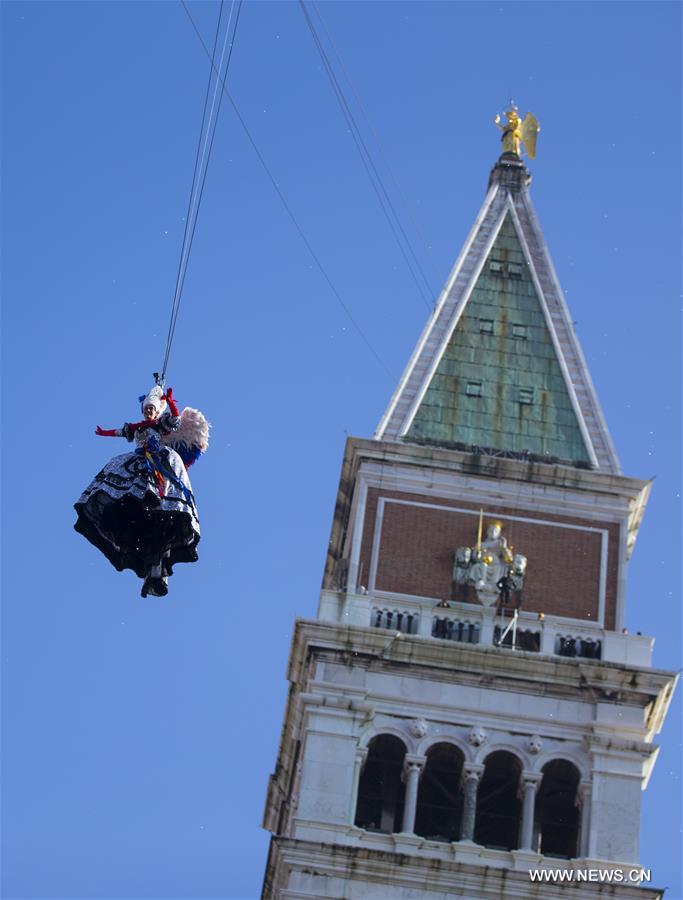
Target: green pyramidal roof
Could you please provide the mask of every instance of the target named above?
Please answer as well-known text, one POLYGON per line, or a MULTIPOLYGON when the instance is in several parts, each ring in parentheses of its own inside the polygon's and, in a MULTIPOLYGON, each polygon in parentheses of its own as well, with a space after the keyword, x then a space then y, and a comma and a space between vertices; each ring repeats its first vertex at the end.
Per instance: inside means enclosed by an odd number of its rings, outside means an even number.
POLYGON ((475 285, 406 434, 407 440, 473 446, 560 459, 577 463, 589 463, 590 459, 541 304, 514 225, 508 212, 486 259, 475 285))

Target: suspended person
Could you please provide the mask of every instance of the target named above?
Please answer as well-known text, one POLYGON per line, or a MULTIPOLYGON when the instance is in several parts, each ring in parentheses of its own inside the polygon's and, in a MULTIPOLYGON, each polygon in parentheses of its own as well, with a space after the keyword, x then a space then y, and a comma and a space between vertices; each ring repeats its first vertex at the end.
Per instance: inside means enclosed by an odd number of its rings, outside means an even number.
POLYGON ((105 430, 98 426, 95 433, 101 436, 120 436, 137 445, 134 451, 116 456, 104 467, 85 490, 75 505, 78 517, 74 527, 101 551, 119 572, 130 567, 143 581, 141 595, 163 596, 168 593, 168 579, 176 562, 196 562, 200 530, 196 506, 187 470, 208 447, 209 424, 201 412, 188 407, 180 415, 170 387, 164 394, 162 386, 157 385, 140 398, 144 421, 126 424, 120 429, 105 430))

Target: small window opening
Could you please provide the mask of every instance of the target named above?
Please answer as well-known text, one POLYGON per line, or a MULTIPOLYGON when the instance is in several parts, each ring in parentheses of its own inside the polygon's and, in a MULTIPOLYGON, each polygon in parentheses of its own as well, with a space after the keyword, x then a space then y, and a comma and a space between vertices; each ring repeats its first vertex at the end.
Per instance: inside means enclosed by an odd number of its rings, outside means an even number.
POLYGON ((521 810, 521 802, 518 796, 519 777, 521 773, 521 766, 516 757, 506 751, 493 752, 486 760, 484 773, 478 790, 475 842, 494 849, 510 850, 518 848, 518 835, 521 810))
POLYGON ((494 324, 493 320, 487 319, 479 319, 479 329, 480 333, 485 334, 494 334, 494 324))
POLYGON ((578 851, 578 841, 580 812, 576 803, 576 799, 580 776, 578 769, 567 760, 553 760, 543 767, 543 778, 537 794, 535 808, 535 826, 537 845, 542 855, 564 858, 576 858, 578 851))
POLYGON ((534 401, 534 392, 533 388, 519 388, 519 403, 523 405, 532 405, 534 401))
POLYGON ((457 748, 448 744, 436 744, 428 750, 425 768, 420 781, 417 803, 415 827, 415 833, 430 840, 448 842, 455 841, 459 838, 462 807, 462 789, 460 784, 463 761, 463 755, 457 748))
POLYGON ((503 262, 495 260, 490 260, 489 265, 489 271, 494 274, 503 274, 504 266, 503 262))
POLYGON ((434 617, 432 625, 432 636, 437 638, 473 644, 478 644, 480 635, 480 627, 478 623, 467 622, 445 618, 438 618, 434 617))
POLYGON ((522 324, 512 324, 512 336, 517 339, 527 339, 528 334, 528 330, 526 325, 522 324))
POLYGON ((579 650, 577 655, 591 659, 601 659, 601 643, 599 640, 591 639, 582 639, 579 643, 579 650))
POLYGON ((466 395, 472 397, 480 397, 482 394, 482 382, 469 381, 471 382, 467 382, 466 389, 466 395))
POLYGON ((404 744, 397 738, 391 735, 379 735, 370 742, 364 769, 360 777, 355 820, 355 825, 366 830, 387 833, 401 832, 405 790, 401 777, 406 748, 404 744))
POLYGON ((560 636, 558 642, 557 654, 566 657, 576 657, 577 653, 577 642, 575 638, 570 636, 560 636))
POLYGON ((508 275, 510 278, 521 279, 523 273, 523 269, 521 265, 516 263, 508 263, 508 275))

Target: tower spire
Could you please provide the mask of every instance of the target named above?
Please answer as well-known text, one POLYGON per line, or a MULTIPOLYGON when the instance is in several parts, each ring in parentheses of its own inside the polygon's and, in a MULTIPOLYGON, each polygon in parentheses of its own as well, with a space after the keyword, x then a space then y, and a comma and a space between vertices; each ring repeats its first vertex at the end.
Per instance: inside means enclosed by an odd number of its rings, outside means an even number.
POLYGON ((499 455, 542 460, 618 473, 619 465, 562 292, 529 195, 530 175, 520 156, 522 143, 530 154, 535 152, 539 123, 530 112, 521 121, 514 107, 506 112, 507 123, 495 122, 502 131, 503 153, 492 169, 486 199, 377 430, 375 438, 418 442, 499 455))

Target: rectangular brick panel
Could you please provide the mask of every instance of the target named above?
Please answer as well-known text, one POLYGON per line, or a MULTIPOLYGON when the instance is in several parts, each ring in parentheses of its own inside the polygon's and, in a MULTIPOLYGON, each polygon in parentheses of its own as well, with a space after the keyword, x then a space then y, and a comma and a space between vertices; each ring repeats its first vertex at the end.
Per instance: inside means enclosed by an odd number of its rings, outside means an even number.
MULTIPOLYGON (((608 531, 608 565, 606 583, 605 627, 614 629, 619 545, 619 526, 612 523, 596 523, 580 519, 499 507, 485 511, 484 523, 494 517, 503 521, 503 534, 514 548, 529 558, 523 598, 523 608, 528 611, 597 621, 599 612, 600 563, 602 536, 599 532, 557 527, 564 524, 608 531), (521 516, 527 519, 542 519, 543 523, 506 520, 505 516, 521 516)), ((446 599, 450 597, 454 548, 461 546, 473 546, 476 542, 479 508, 466 501, 442 500, 410 494, 382 490, 381 497, 404 502, 385 502, 377 567, 375 589, 406 594, 446 599), (445 509, 454 506, 473 511, 474 515, 445 509), (415 503, 429 504, 432 508, 410 505, 415 503)), ((361 583, 368 585, 379 493, 377 489, 369 489, 361 555, 361 583)), ((470 602, 477 603, 472 594, 470 602)))

